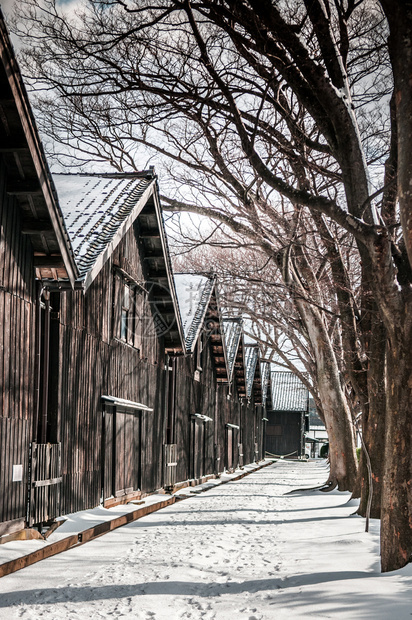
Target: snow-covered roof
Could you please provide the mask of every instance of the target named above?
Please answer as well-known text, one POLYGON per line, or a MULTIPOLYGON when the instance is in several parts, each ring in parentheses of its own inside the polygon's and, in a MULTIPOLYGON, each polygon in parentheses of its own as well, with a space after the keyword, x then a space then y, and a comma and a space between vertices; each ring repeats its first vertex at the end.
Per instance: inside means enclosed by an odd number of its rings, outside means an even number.
POLYGON ((232 378, 235 362, 238 350, 242 335, 242 320, 239 318, 224 318, 222 322, 226 349, 229 374, 229 378, 232 378))
POLYGON ((157 186, 157 178, 153 170, 132 173, 74 174, 55 174, 54 179, 65 222, 74 250, 76 262, 84 290, 88 288, 135 221, 139 221, 139 233, 147 280, 150 284, 152 301, 158 312, 155 320, 160 320, 159 334, 163 335, 166 350, 181 351, 184 339, 175 290, 168 247, 157 186))
POLYGON ((154 178, 138 175, 97 175, 75 174, 55 174, 53 177, 66 226, 74 250, 76 263, 81 278, 85 278, 109 244, 117 245, 126 230, 133 222, 139 210, 143 208, 155 182, 154 178))
POLYGON ((291 372, 286 372, 271 371, 272 407, 274 411, 297 411, 295 412, 307 411, 308 405, 308 390, 299 378, 291 372))
POLYGON ((246 392, 247 398, 250 398, 252 391, 255 374, 256 369, 259 357, 259 350, 257 346, 245 346, 245 356, 246 378, 246 392))
POLYGON ((186 348, 188 352, 192 351, 195 345, 203 323, 213 288, 215 280, 216 279, 198 274, 174 274, 176 292, 179 305, 182 322, 186 348))

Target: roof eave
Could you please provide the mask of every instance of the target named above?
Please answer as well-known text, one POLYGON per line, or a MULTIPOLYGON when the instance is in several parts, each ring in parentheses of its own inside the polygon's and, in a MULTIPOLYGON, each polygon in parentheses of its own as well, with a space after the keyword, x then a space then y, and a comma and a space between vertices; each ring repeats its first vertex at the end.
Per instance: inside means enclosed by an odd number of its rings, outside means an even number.
MULTIPOLYGON (((202 330, 206 316, 209 310, 210 301, 212 296, 214 286, 212 282, 211 286, 208 281, 207 283, 206 281, 205 288, 209 285, 209 291, 207 291, 207 301, 200 299, 204 304, 204 308, 201 315, 199 319, 199 323, 194 336, 192 337, 190 345, 186 345, 187 353, 193 353, 195 347, 202 330)), ((203 289, 202 298, 205 291, 203 289)))
POLYGON ((166 273, 170 292, 173 304, 179 336, 179 343, 180 347, 174 347, 174 349, 182 348, 180 349, 185 355, 186 349, 185 340, 179 306, 174 281, 166 233, 163 220, 162 211, 159 194, 157 187, 157 179, 155 179, 153 193, 155 209, 159 230, 160 238, 162 249, 165 259, 166 273))
MULTIPOLYGON (((2 62, 12 94, 16 111, 19 118, 26 146, 30 154, 31 161, 36 174, 39 185, 39 190, 42 196, 57 242, 68 278, 73 288, 78 273, 77 266, 61 212, 56 196, 49 169, 37 129, 26 90, 24 86, 13 48, 1 10, 0 11, 0 52, 2 62)), ((47 261, 47 255, 45 255, 43 263, 47 261)), ((28 189, 27 195, 33 193, 28 189)), ((40 273, 42 268, 37 268, 40 273)))

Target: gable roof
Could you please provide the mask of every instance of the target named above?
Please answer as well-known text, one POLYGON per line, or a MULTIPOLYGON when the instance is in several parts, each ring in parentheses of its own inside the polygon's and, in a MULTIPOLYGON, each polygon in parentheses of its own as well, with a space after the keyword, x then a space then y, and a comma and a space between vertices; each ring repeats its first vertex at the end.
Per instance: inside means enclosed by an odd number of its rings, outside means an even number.
POLYGON ((227 359, 229 378, 230 381, 233 375, 234 367, 236 358, 240 344, 242 333, 242 322, 241 318, 230 319, 224 317, 222 322, 227 359))
POLYGON ((242 317, 223 318, 223 329, 225 341, 229 380, 230 383, 235 377, 239 396, 246 397, 246 372, 244 352, 243 325, 242 317))
POLYGON ((260 351, 258 343, 245 345, 246 390, 247 399, 251 399, 253 393, 255 405, 261 405, 263 402, 263 388, 260 359, 260 351))
POLYGON ((270 376, 270 362, 262 360, 260 364, 260 368, 262 388, 262 404, 265 405, 269 398, 269 406, 271 407, 272 404, 270 376))
POLYGON ((150 286, 151 303, 165 328, 164 332, 166 348, 169 352, 181 352, 184 347, 184 339, 169 253, 157 185, 157 178, 152 170, 132 173, 76 174, 58 174, 54 176, 60 202, 74 250, 82 287, 86 291, 123 238, 137 220, 139 227, 139 236, 145 266, 146 278, 150 286))
POLYGON ((155 181, 152 176, 135 175, 126 177, 122 175, 115 176, 80 174, 55 174, 54 179, 67 229, 73 247, 80 278, 84 279, 84 288, 88 288, 107 258, 110 252, 114 250, 145 205, 153 189, 155 181))
POLYGON ((291 372, 273 371, 271 373, 272 405, 273 410, 278 411, 305 412, 308 410, 308 401, 309 393, 307 388, 297 376, 291 372))
POLYGON ((123 237, 122 229, 129 216, 133 213, 137 206, 140 211, 146 202, 150 191, 150 187, 154 182, 153 178, 149 178, 137 176, 130 178, 119 177, 93 176, 81 174, 54 174, 54 180, 67 229, 73 247, 80 278, 85 278, 85 289, 89 286, 95 274, 93 268, 100 257, 111 243, 115 243, 123 237))
POLYGON ((204 321, 215 282, 215 278, 213 278, 198 274, 188 274, 180 273, 174 275, 176 291, 180 312, 185 340, 186 352, 192 352, 195 346, 204 321))
POLYGON ((15 196, 21 212, 21 233, 29 236, 34 252, 34 263, 37 278, 57 280, 61 278, 67 279, 73 284, 78 275, 73 252, 58 203, 54 186, 37 129, 30 104, 3 16, 0 9, 0 105, 2 113, 0 117, 0 139, 2 156, 7 169, 6 194, 15 196))
POLYGON ((252 391, 254 378, 258 360, 259 356, 259 351, 257 347, 253 346, 245 346, 245 355, 246 377, 246 389, 247 397, 250 398, 252 391))
POLYGON ((229 377, 226 350, 223 333, 222 321, 219 306, 216 282, 216 277, 207 276, 199 274, 175 274, 175 280, 185 338, 185 345, 187 353, 193 353, 198 338, 203 325, 211 348, 211 354, 214 364, 217 383, 229 383, 229 377))

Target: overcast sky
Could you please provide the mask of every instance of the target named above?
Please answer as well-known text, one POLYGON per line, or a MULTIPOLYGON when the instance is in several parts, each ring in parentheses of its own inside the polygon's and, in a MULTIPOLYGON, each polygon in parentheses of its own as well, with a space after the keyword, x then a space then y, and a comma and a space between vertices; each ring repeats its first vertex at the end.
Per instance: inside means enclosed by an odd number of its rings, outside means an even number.
POLYGON ((14 4, 15 0, 1 0, 0 4, 1 6, 2 11, 7 15, 14 4))

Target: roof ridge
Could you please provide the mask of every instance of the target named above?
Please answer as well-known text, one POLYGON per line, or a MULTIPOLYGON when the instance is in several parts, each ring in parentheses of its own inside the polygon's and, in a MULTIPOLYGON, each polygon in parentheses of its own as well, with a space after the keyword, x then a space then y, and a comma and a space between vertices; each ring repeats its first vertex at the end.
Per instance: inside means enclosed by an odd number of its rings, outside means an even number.
POLYGON ((156 173, 150 168, 146 170, 127 172, 53 172, 53 176, 76 176, 104 178, 111 178, 115 179, 122 178, 157 178, 156 173))

